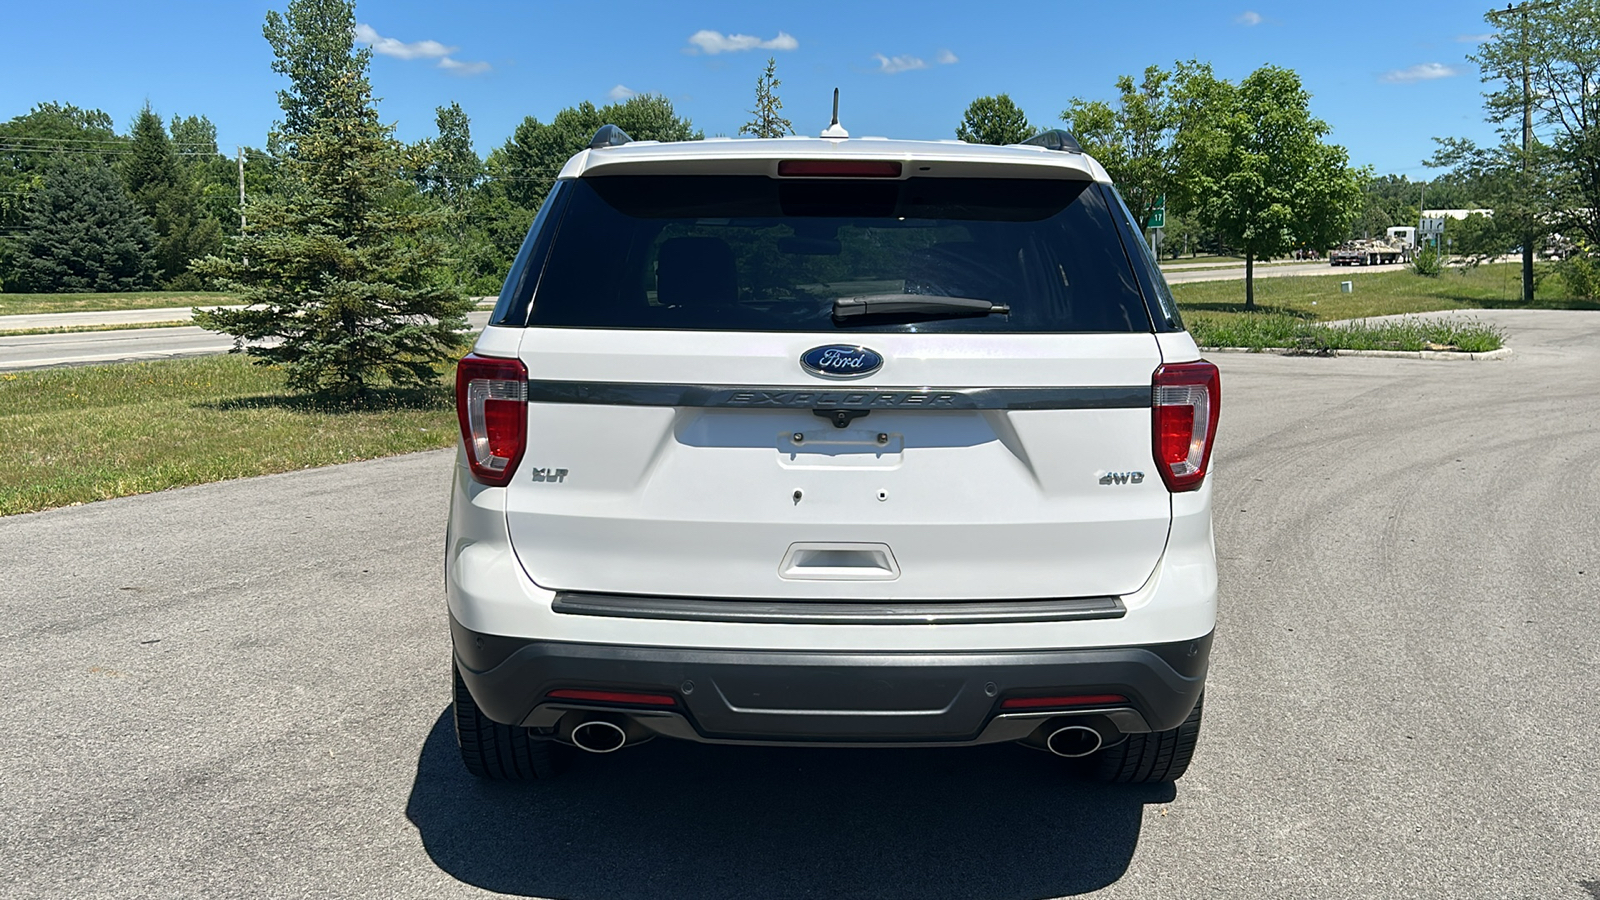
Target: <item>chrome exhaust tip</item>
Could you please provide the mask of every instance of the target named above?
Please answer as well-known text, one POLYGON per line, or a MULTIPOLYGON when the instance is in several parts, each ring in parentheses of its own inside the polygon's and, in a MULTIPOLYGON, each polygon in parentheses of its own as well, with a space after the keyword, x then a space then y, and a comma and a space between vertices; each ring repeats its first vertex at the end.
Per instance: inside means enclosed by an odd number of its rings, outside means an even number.
POLYGON ((573 745, 588 752, 600 754, 613 752, 623 747, 627 742, 627 735, 623 728, 613 722, 602 719, 590 719, 573 727, 570 738, 573 745))
POLYGON ((1090 755, 1100 749, 1103 743, 1103 739, 1099 731, 1089 726, 1075 724, 1065 726, 1052 731, 1045 740, 1046 748, 1055 755, 1066 758, 1078 758, 1090 755))

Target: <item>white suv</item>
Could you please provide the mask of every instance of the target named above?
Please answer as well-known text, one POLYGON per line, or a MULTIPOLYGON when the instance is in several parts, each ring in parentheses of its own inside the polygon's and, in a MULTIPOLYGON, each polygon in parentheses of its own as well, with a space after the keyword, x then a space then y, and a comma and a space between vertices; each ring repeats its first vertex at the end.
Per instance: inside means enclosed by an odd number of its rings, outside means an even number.
POLYGON ((1217 601, 1208 464, 1219 412, 1218 369, 1201 358, 1133 221, 1102 167, 1059 131, 1013 147, 846 138, 635 142, 610 125, 564 167, 516 259, 490 323, 456 375, 461 437, 446 546, 446 583, 454 648, 456 728, 466 767, 487 778, 544 776, 566 746, 607 753, 660 735, 705 743, 891 747, 1019 742, 1077 759, 1091 777, 1120 781, 1172 781, 1185 771, 1195 746, 1217 601))

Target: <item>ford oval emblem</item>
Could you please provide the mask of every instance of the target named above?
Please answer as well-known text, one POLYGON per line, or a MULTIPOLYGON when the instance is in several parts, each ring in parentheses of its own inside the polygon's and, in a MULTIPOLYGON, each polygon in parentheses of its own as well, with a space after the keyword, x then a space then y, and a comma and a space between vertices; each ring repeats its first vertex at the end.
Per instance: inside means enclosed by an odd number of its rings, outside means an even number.
POLYGON ((876 352, 860 346, 838 345, 828 345, 809 349, 800 358, 801 365, 810 373, 831 378, 860 378, 876 372, 883 364, 883 357, 876 352))

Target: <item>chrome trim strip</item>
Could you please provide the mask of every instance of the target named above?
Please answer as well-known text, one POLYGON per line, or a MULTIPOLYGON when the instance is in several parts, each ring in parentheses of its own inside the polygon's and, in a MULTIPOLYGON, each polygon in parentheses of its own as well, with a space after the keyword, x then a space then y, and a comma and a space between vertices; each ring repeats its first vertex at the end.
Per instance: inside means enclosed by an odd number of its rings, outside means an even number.
POLYGON ((744 386, 529 380, 527 397, 530 402, 638 406, 759 409, 860 409, 1027 410, 1149 408, 1152 404, 1151 385, 1072 387, 1057 387, 840 389, 831 387, 748 387, 744 386))
POLYGON ((557 592, 551 608, 560 614, 647 619, 739 623, 887 625, 906 624, 977 624, 1068 621, 1121 618, 1127 613, 1121 599, 1113 597, 1001 601, 957 602, 910 601, 889 603, 862 601, 840 602, 708 599, 557 592))

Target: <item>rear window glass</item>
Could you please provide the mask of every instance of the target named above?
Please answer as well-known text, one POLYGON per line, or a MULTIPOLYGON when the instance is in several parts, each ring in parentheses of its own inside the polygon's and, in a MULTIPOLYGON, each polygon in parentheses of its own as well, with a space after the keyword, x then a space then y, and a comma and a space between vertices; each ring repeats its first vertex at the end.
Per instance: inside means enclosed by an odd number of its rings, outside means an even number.
POLYGON ((1089 182, 997 179, 785 180, 747 176, 607 176, 574 181, 527 321, 530 325, 563 327, 826 332, 1148 332, 1152 325, 1106 200, 1089 182), (1010 312, 978 315, 917 310, 836 319, 835 300, 858 297, 911 299, 959 297, 1006 305, 1010 312))

